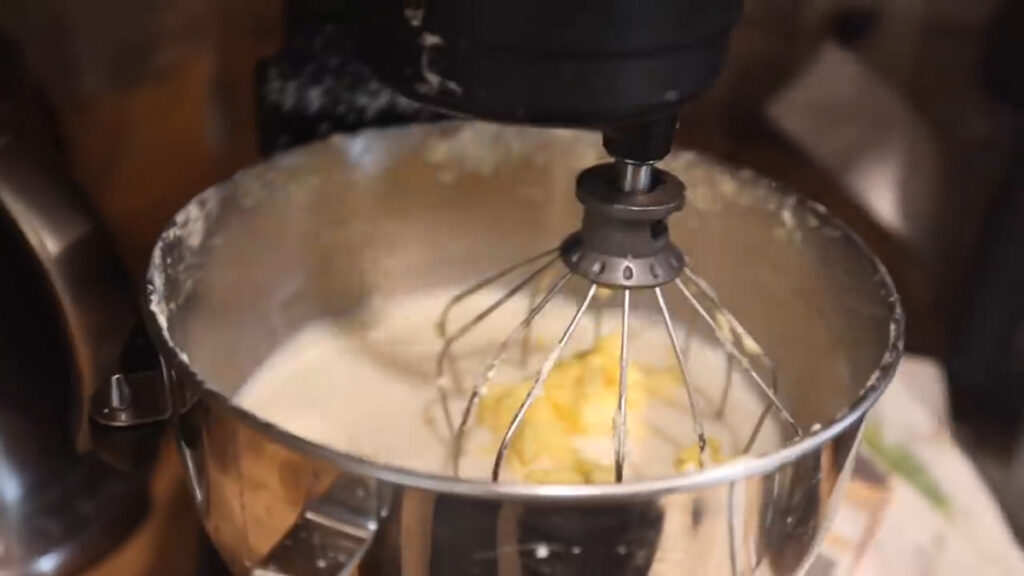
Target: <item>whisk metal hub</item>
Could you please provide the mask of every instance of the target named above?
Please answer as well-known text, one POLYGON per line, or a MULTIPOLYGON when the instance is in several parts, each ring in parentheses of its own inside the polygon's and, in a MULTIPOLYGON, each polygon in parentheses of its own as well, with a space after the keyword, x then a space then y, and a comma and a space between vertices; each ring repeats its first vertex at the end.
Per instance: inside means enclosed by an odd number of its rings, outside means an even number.
POLYGON ((585 243, 582 233, 578 232, 569 236, 560 246, 560 254, 566 266, 574 273, 602 286, 621 288, 652 288, 671 282, 679 275, 685 265, 685 259, 680 250, 670 243, 659 252, 648 256, 618 256, 596 251, 585 243))
POLYGON ((678 178, 660 169, 650 168, 650 185, 647 191, 624 191, 621 180, 621 172, 616 164, 607 163, 594 166, 580 173, 577 179, 576 197, 585 208, 581 229, 567 238, 560 247, 561 256, 567 267, 575 273, 602 286, 625 288, 651 288, 665 284, 677 277, 685 265, 684 254, 671 242, 665 219, 683 208, 685 186, 678 178))

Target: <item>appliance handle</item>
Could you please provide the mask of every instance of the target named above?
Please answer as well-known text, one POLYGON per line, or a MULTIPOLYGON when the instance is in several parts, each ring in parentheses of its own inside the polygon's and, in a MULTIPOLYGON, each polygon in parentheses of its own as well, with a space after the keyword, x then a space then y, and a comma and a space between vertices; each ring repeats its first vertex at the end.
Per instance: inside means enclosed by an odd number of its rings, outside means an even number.
POLYGON ((118 372, 98 384, 90 400, 89 413, 91 421, 104 427, 117 428, 136 427, 152 424, 164 424, 174 415, 174 402, 171 394, 173 375, 157 352, 143 325, 138 321, 123 344, 118 362, 118 372))
POLYGON ((150 465, 159 451, 159 442, 167 423, 174 416, 174 406, 171 394, 171 375, 157 354, 143 328, 138 324, 123 345, 118 363, 118 372, 105 380, 99 381, 89 403, 89 429, 92 446, 101 458, 118 468, 129 471, 144 469, 150 465))
POLYGON ((132 373, 117 373, 102 384, 93 396, 90 408, 90 415, 93 421, 101 425, 113 427, 131 427, 164 422, 170 419, 173 413, 169 388, 165 376, 161 370, 132 373))
POLYGON ((343 476, 334 481, 329 492, 308 504, 295 524, 270 551, 253 571, 253 576, 344 576, 352 573, 371 545, 378 530, 380 520, 387 515, 388 488, 371 480, 353 476, 343 476))

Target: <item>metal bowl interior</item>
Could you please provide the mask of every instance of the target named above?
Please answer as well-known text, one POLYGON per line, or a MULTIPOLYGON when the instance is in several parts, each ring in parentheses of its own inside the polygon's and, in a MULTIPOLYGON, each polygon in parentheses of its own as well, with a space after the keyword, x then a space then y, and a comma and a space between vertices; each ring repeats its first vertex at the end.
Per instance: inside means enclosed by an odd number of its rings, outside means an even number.
MULTIPOLYGON (((173 370, 203 383, 205 393, 225 404, 272 350, 313 319, 354 314, 370 303, 439 287, 467 285, 503 266, 553 246, 578 227, 580 212, 572 191, 576 173, 603 157, 598 137, 585 133, 465 123, 451 123, 337 136, 277 157, 202 193, 179 212, 158 241, 147 276, 148 319, 173 370)), ((562 486, 491 483, 431 475, 374 463, 312 443, 239 410, 240 417, 290 448, 391 483, 437 492, 481 497, 611 499, 699 488, 776 470, 858 423, 889 382, 902 350, 903 318, 898 298, 884 267, 851 232, 817 205, 800 200, 752 173, 735 170, 689 152, 676 152, 661 165, 687 183, 687 207, 670 222, 671 234, 696 270, 712 283, 722 301, 758 340, 777 366, 781 398, 803 428, 816 431, 770 454, 741 459, 691 475, 617 485, 562 486)))

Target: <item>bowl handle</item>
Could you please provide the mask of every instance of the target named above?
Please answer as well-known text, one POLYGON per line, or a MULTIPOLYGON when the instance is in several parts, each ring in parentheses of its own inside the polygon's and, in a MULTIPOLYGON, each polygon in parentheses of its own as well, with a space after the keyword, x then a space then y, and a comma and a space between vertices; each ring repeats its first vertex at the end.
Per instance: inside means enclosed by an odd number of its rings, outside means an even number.
POLYGON ((141 324, 135 327, 122 347, 116 373, 107 379, 99 382, 90 400, 90 435, 93 448, 100 457, 117 468, 128 471, 144 470, 153 462, 159 451, 159 443, 167 423, 173 415, 170 374, 152 345, 141 324))
POLYGON ((380 518, 387 513, 387 506, 379 505, 388 500, 383 497, 383 487, 367 480, 352 476, 343 476, 335 481, 328 493, 308 504, 297 522, 274 547, 253 571, 253 576, 343 576, 351 574, 370 546, 378 529, 380 518))

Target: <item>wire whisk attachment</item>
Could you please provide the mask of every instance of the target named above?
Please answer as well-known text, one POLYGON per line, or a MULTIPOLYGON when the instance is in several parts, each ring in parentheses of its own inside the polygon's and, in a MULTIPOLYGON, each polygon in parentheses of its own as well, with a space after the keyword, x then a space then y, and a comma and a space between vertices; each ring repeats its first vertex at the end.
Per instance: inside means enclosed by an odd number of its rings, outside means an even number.
POLYGON ((739 373, 765 402, 740 450, 750 453, 773 413, 798 439, 804 432, 780 398, 776 368, 764 349, 723 305, 712 287, 689 267, 681 251, 670 241, 666 219, 683 206, 683 184, 666 172, 649 167, 648 190, 616 184, 615 176, 627 172, 610 163, 582 171, 577 182, 577 196, 585 208, 582 228, 555 247, 501 270, 457 293, 442 310, 437 328, 443 342, 436 358, 435 371, 446 425, 450 434, 453 472, 458 477, 472 418, 500 368, 514 348, 520 351, 520 365, 528 366, 532 330, 540 314, 564 293, 571 278, 582 279, 586 284, 573 313, 554 345, 547 352, 499 440, 491 469, 491 479, 498 482, 509 452, 530 410, 546 392, 545 387, 585 318, 593 317, 595 341, 605 332, 607 302, 617 297, 621 303, 618 333, 617 391, 611 425, 614 482, 624 481, 629 430, 630 368, 635 343, 631 334, 639 300, 653 296, 655 316, 659 315, 682 387, 697 448, 696 468, 706 468, 709 444, 704 420, 723 415, 739 373), (524 293, 529 293, 529 309, 489 355, 482 371, 474 375, 468 392, 462 381, 453 347, 500 309, 524 293), (708 405, 695 388, 690 357, 697 323, 705 325, 725 360, 726 372, 717 400, 708 405), (506 286, 492 302, 457 326, 450 326, 453 311, 473 295, 506 286), (670 302, 679 299, 691 310, 684 328, 670 302), (452 390, 467 396, 457 419, 450 406, 452 390))
MULTIPOLYGON (((664 285, 648 289, 628 288, 613 289, 606 301, 620 300, 618 329, 621 335, 618 363, 618 394, 611 425, 615 482, 622 482, 625 475, 628 431, 629 366, 631 355, 631 316, 636 313, 637 299, 652 296, 664 329, 666 342, 680 376, 698 449, 698 468, 707 466, 708 444, 704 418, 722 416, 735 384, 737 372, 746 375, 745 382, 754 386, 766 401, 740 449, 743 455, 751 451, 773 413, 790 428, 794 437, 802 437, 802 430, 780 399, 775 367, 760 345, 722 304, 708 283, 685 266, 679 277, 664 285), (718 398, 707 406, 693 387, 694 377, 687 368, 697 320, 707 327, 725 360, 726 368, 718 398), (686 326, 678 321, 682 314, 673 314, 668 293, 674 290, 691 309, 686 326)), ((473 424, 473 415, 503 362, 515 362, 510 356, 516 351, 528 358, 530 330, 537 318, 554 299, 564 295, 567 284, 576 275, 570 270, 559 270, 557 264, 560 259, 550 250, 509 267, 462 291, 450 300, 439 319, 439 331, 443 336, 443 343, 435 364, 438 387, 452 442, 451 448, 453 472, 459 476, 467 432, 473 424), (530 298, 528 311, 488 356, 483 370, 475 374, 461 411, 454 414, 450 407, 452 390, 463 391, 452 347, 500 308, 528 290, 540 296, 530 298), (473 294, 497 287, 516 272, 525 273, 525 278, 514 283, 482 310, 454 328, 449 325, 453 310, 473 294)), ((499 480, 511 446, 528 412, 545 390, 545 385, 552 371, 565 354, 570 340, 588 316, 598 326, 609 322, 601 316, 608 311, 594 306, 602 287, 590 281, 586 286, 571 318, 533 376, 531 385, 500 439, 491 470, 491 480, 499 480)))

